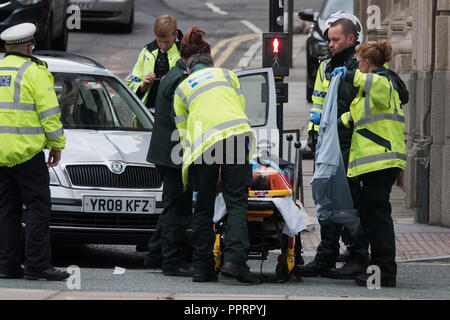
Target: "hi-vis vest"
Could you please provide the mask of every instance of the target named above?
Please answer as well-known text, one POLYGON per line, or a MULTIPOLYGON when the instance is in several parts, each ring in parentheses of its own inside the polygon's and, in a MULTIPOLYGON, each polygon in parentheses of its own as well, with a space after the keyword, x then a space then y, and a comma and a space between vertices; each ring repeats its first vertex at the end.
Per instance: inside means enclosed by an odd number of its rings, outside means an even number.
MULTIPOLYGON (((152 50, 150 52, 147 45, 141 52, 135 65, 132 74, 126 82, 128 87, 135 93, 137 92, 145 76, 150 72, 154 72, 156 60, 158 55, 159 48, 157 46, 152 50)), ((169 65, 170 69, 175 66, 176 62, 180 59, 180 54, 177 46, 175 42, 167 53, 169 65)), ((151 87, 151 85, 142 98, 142 102, 146 104, 151 87)))
POLYGON ((65 138, 60 120, 60 107, 54 89, 54 80, 45 63, 41 61, 9 53, 0 63, 0 166, 6 166, 10 167, 27 161, 47 147, 57 150, 62 150, 65 146, 65 138))
MULTIPOLYGON (((316 78, 315 85, 312 97, 313 105, 312 110, 319 111, 323 111, 323 107, 325 100, 326 95, 328 91, 328 87, 331 80, 326 79, 325 72, 327 66, 331 59, 330 59, 322 61, 319 67, 316 78)), ((318 132, 319 125, 315 125, 310 121, 308 127, 308 132, 312 130, 318 132)))
POLYGON ((347 176, 354 177, 367 173, 386 169, 396 167, 404 170, 406 166, 406 147, 404 135, 405 119, 398 92, 395 90, 391 80, 384 76, 373 73, 363 73, 357 69, 353 83, 355 87, 360 87, 359 93, 350 106, 350 113, 343 114, 341 118, 344 125, 349 128, 349 122, 352 118, 355 125, 352 138, 347 176))
MULTIPOLYGON (((180 134, 180 139, 184 149, 182 171, 183 184, 186 188, 188 181, 188 167, 207 150, 217 142, 233 135, 240 135, 251 131, 251 127, 245 112, 245 99, 237 76, 231 71, 220 68, 205 68, 198 71, 195 71, 179 85, 175 92, 174 100, 175 122, 180 134)), ((251 153, 253 150, 254 139, 251 139, 251 153)))

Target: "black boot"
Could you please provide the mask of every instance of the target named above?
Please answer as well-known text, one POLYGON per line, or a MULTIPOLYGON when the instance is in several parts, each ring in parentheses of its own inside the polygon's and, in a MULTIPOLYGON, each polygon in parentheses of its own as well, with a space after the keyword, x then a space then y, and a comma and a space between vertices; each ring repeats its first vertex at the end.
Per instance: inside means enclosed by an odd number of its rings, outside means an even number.
POLYGON ((315 260, 313 260, 313 261, 307 264, 302 266, 298 265, 295 266, 296 270, 296 272, 302 276, 307 277, 314 277, 322 275, 325 272, 329 270, 332 266, 325 265, 320 263, 315 260))
POLYGON ((354 260, 349 260, 343 267, 339 268, 333 268, 324 273, 323 276, 328 277, 335 279, 355 279, 360 275, 364 273, 366 273, 366 266, 359 263, 354 260))

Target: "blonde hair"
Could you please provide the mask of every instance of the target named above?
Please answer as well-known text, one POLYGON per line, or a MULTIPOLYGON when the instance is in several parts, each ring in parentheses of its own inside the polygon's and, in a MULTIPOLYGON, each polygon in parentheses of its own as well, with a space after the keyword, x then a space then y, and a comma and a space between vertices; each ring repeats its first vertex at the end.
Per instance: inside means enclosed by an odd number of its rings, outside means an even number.
POLYGON ((169 15, 163 15, 159 17, 155 20, 154 26, 154 30, 155 36, 164 38, 169 36, 173 36, 176 35, 177 29, 177 23, 175 18, 169 15))
POLYGON ((389 62, 392 58, 392 46, 390 42, 386 40, 382 40, 378 42, 373 41, 362 44, 356 47, 356 52, 361 58, 365 59, 367 58, 374 65, 378 67, 382 66, 387 62, 389 62))

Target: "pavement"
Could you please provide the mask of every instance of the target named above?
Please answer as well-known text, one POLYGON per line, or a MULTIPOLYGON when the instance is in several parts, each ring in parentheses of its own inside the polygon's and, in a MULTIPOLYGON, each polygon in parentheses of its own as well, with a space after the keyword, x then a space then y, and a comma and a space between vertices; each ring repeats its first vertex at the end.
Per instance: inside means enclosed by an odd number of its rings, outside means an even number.
MULTIPOLYGON (((415 279, 417 274, 428 276, 421 286, 425 288, 443 286, 443 292, 448 290, 448 281, 437 279, 441 276, 418 270, 426 267, 420 261, 437 263, 432 270, 440 270, 446 274, 450 255, 450 229, 437 226, 415 224, 415 212, 405 207, 405 193, 400 187, 394 186, 391 196, 392 212, 396 234, 397 259, 403 266, 405 282, 411 282, 405 272, 413 269, 416 275, 410 277, 415 279)), ((101 291, 94 289, 87 291, 67 291, 63 283, 59 289, 50 289, 45 285, 43 289, 23 288, 0 288, 0 300, 72 300, 76 299, 89 300, 98 300, 102 299, 115 300, 202 300, 206 299, 223 300, 277 300, 370 299, 378 299, 378 296, 366 297, 364 295, 358 296, 352 288, 352 296, 342 293, 337 297, 332 294, 318 294, 313 282, 305 294, 301 293, 296 289, 292 291, 287 290, 285 294, 273 294, 276 289, 265 294, 230 294, 217 292, 213 294, 209 293, 185 293, 181 291, 176 293, 133 292, 101 291)), ((301 140, 306 140, 307 132, 308 112, 311 106, 305 99, 306 90, 305 81, 305 66, 306 60, 304 47, 306 38, 304 34, 294 35, 293 42, 293 67, 285 81, 289 83, 289 102, 284 105, 285 129, 300 129, 301 135, 301 140)), ((310 224, 309 230, 302 233, 305 261, 311 260, 320 241, 320 227, 317 222, 315 205, 311 195, 310 183, 313 173, 313 160, 303 160, 304 204, 310 224)), ((261 67, 261 47, 257 40, 243 57, 236 69, 261 67)), ((391 291, 380 298, 384 299, 401 299, 409 297, 408 293, 415 292, 408 288, 403 296, 391 291)), ((318 283, 330 281, 326 279, 318 279, 318 283)), ((419 284, 411 279, 413 288, 419 284)), ((443 299, 448 299, 445 293, 443 299)), ((421 297, 436 297, 427 295, 421 297)))

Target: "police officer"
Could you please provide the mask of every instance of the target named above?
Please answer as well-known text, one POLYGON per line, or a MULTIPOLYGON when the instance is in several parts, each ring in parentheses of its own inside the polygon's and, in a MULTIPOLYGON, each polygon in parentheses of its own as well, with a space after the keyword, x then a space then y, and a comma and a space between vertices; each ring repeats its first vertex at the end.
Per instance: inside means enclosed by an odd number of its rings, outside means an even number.
POLYGON ((53 78, 47 68, 46 63, 32 56, 34 44, 33 36, 37 28, 31 23, 23 23, 7 29, 0 36, 6 43, 6 55, 0 63, 0 278, 23 278, 34 280, 42 279, 53 280, 63 280, 69 277, 69 273, 57 270, 51 266, 51 252, 49 222, 49 216, 51 207, 48 166, 53 167, 59 163, 62 150, 65 146, 65 138, 60 120, 60 109, 53 85, 53 78), (22 204, 26 205, 25 218, 25 269, 21 269, 21 232, 22 204), (47 165, 45 161, 44 148, 50 149, 47 165))
MULTIPOLYGON (((327 29, 330 49, 332 57, 320 64, 316 80, 315 89, 312 97, 314 104, 311 113, 309 128, 310 141, 314 137, 320 122, 320 116, 331 78, 331 74, 336 67, 345 66, 350 70, 358 69, 358 64, 354 57, 355 49, 362 31, 361 26, 356 17, 350 14, 340 12, 331 16, 328 22, 330 25, 327 29)), ((342 279, 353 279, 362 272, 364 272, 368 262, 368 241, 362 236, 358 237, 359 241, 351 240, 351 244, 347 248, 350 253, 349 259, 343 268, 334 269, 340 246, 339 241, 343 227, 333 222, 331 218, 323 219, 318 218, 321 228, 321 241, 317 249, 316 255, 313 261, 306 265, 297 267, 302 276, 309 277, 319 275, 342 279)), ((338 107, 338 117, 347 112, 358 91, 351 83, 341 82, 338 89, 337 101, 338 107)), ((340 146, 345 167, 347 169, 352 130, 339 125, 338 130, 340 146)), ((358 201, 358 181, 354 179, 348 179, 355 208, 358 201)))
MULTIPOLYGON (((341 116, 342 123, 350 129, 350 118, 354 124, 347 175, 352 178, 356 177, 362 182, 360 188, 360 200, 358 208, 360 214, 362 227, 369 240, 371 248, 371 265, 379 265, 381 272, 381 287, 396 287, 396 281, 397 267, 395 261, 395 236, 389 199, 392 187, 399 174, 406 166, 406 148, 404 136, 405 117, 402 105, 407 103, 409 94, 402 80, 391 70, 384 68, 385 63, 392 59, 392 46, 388 41, 383 40, 379 42, 370 42, 356 47, 356 55, 359 65, 359 70, 348 70, 344 67, 335 69, 333 75, 343 71, 343 81, 351 83, 359 89, 358 95, 350 107, 350 111, 341 116)), ((364 273, 355 280, 358 285, 366 286, 369 275, 364 273)))
POLYGON ((217 183, 220 175, 222 189, 228 213, 225 234, 225 242, 224 263, 221 269, 223 275, 236 278, 244 283, 258 283, 258 278, 250 272, 247 263, 249 244, 246 215, 248 201, 248 187, 252 181, 252 171, 249 162, 249 145, 253 145, 253 138, 250 125, 245 112, 245 101, 239 81, 236 75, 229 70, 213 67, 213 61, 210 55, 197 54, 188 59, 188 63, 191 73, 177 88, 174 99, 175 120, 184 148, 182 174, 184 186, 189 183, 198 193, 192 224, 193 265, 194 269, 193 282, 217 281, 217 275, 214 271, 213 254, 214 235, 213 224, 214 207, 217 183))
POLYGON ((164 15, 157 18, 154 24, 154 31, 156 39, 144 47, 140 53, 131 75, 127 82, 127 84, 136 94, 149 109, 153 114, 155 111, 155 104, 157 93, 161 78, 166 75, 169 70, 174 67, 176 63, 180 58, 179 50, 180 42, 183 36, 180 30, 177 29, 177 23, 174 17, 168 15, 164 15))
POLYGON ((163 177, 163 194, 164 210, 158 222, 161 232, 160 238, 161 248, 158 248, 159 236, 152 237, 149 244, 149 252, 145 259, 145 265, 150 266, 158 265, 157 256, 162 254, 161 267, 164 275, 175 276, 192 276, 192 271, 186 265, 185 260, 190 260, 191 249, 186 237, 186 227, 191 222, 192 214, 192 190, 189 188, 184 192, 181 175, 181 160, 178 153, 172 154, 179 142, 176 133, 176 126, 174 121, 173 100, 174 92, 180 82, 188 76, 188 72, 186 63, 188 58, 194 54, 201 53, 210 54, 210 44, 204 39, 205 33, 197 27, 192 27, 183 38, 180 53, 182 59, 178 60, 174 68, 172 68, 164 78, 159 88, 156 103, 155 122, 147 160, 155 164, 163 177))

